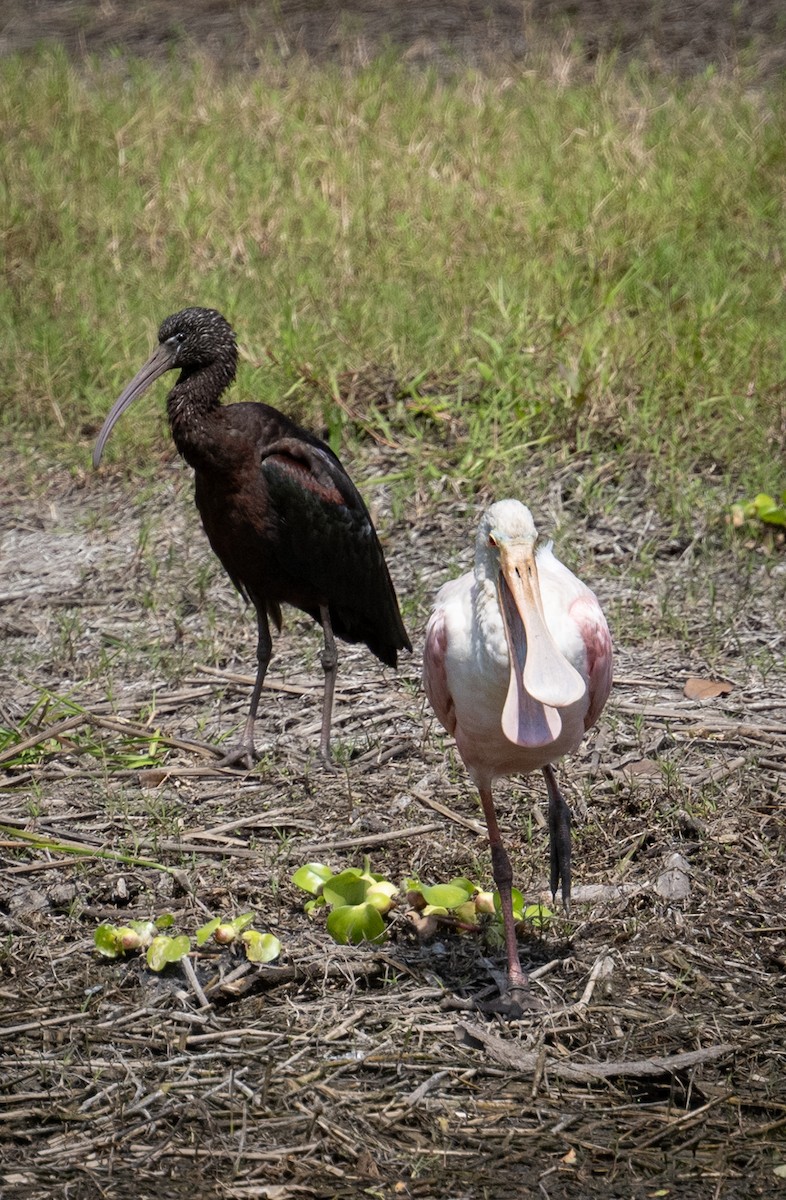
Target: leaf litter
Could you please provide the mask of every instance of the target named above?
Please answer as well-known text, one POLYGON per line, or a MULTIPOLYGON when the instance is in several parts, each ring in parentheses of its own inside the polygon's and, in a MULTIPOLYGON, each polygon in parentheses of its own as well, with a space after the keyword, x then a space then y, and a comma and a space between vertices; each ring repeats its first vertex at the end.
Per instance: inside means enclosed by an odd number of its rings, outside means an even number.
MULTIPOLYGON (((473 788, 425 706, 418 678, 424 624, 435 588, 468 561, 475 508, 423 490, 399 521, 378 501, 378 520, 416 649, 396 676, 359 649, 341 646, 335 736, 339 770, 330 776, 316 763, 321 681, 318 635, 294 612, 277 642, 258 730, 264 760, 250 776, 217 768, 212 746, 245 718, 255 631, 203 543, 184 472, 174 472, 161 495, 133 503, 102 485, 37 502, 9 491, 2 502, 4 564, 1 726, 10 732, 0 752, 0 1001, 0 1189, 4 1196, 98 1195, 337 1196, 587 1196, 772 1194, 786 1129, 784 797, 786 793, 786 671, 783 660, 783 563, 747 557, 730 570, 724 535, 684 553, 632 491, 604 513, 579 503, 582 462, 549 482, 533 473, 529 496, 544 525, 570 528, 570 553, 608 608, 616 639, 616 688, 597 731, 561 773, 575 814, 574 908, 521 942, 543 1010, 509 1026, 481 1016, 471 1002, 492 994, 505 963, 501 948, 449 930, 422 944, 396 916, 384 945, 336 946, 320 918, 308 919, 290 875, 318 853, 336 870, 358 865, 367 852, 387 879, 442 884, 460 874, 491 884, 490 858, 473 788), (275 964, 254 964, 230 948, 212 947, 153 977, 141 959, 102 960, 92 951, 95 928, 173 913, 177 932, 190 934, 216 916, 251 912, 283 945, 275 964), (735 690, 701 701, 683 695, 684 680, 732 678, 735 690), (646 577, 633 568, 644 540, 658 566, 646 577)), ((544 793, 535 778, 499 784, 500 819, 525 901, 549 903, 544 793)))

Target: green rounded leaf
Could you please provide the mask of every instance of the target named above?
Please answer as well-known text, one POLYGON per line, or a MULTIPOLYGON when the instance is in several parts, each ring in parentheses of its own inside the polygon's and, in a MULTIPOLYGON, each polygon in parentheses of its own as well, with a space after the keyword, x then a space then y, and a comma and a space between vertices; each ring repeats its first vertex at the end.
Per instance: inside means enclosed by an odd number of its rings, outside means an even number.
POLYGON ((531 924, 536 928, 545 928, 554 918, 554 913, 544 905, 540 904, 533 904, 525 907, 523 911, 523 919, 531 924))
POLYGON ((364 941, 379 942, 385 939, 385 926, 381 915, 373 905, 364 903, 359 905, 335 907, 327 917, 327 930, 338 944, 357 944, 364 941))
POLYGON ((256 913, 252 912, 249 912, 236 917, 230 922, 237 934, 241 933, 254 921, 256 913))
POLYGON ((217 916, 196 930, 196 940, 197 946, 202 946, 207 942, 221 922, 221 918, 217 916))
POLYGON ((468 900, 474 889, 470 888, 469 890, 455 884, 445 884, 421 888, 422 895, 429 905, 450 909, 457 908, 468 900))
POLYGON ((756 513, 760 520, 771 524, 786 525, 786 509, 778 505, 772 497, 766 494, 760 493, 755 497, 754 502, 756 513))
MULTIPOLYGON (((511 888, 511 894, 514 919, 518 920, 522 920, 524 916, 524 898, 521 892, 515 888, 511 888)), ((495 890, 494 895, 494 907, 497 914, 501 914, 501 902, 499 892, 495 890)))
POLYGON ((246 955, 249 961, 257 963, 267 963, 278 957, 281 952, 281 944, 278 938, 269 933, 263 934, 255 930, 250 930, 242 933, 241 937, 246 949, 246 955))
POLYGON ((310 917, 317 908, 325 906, 326 903, 324 897, 320 895, 309 900, 304 905, 304 912, 310 917))
POLYGON ((477 913, 474 900, 468 900, 451 911, 452 915, 464 923, 474 925, 476 921, 477 913))
POLYGON ((449 882, 450 885, 462 888, 466 892, 468 897, 473 896, 479 889, 477 884, 465 877, 454 877, 449 882))
POLYGON ((119 931, 116 926, 109 924, 100 924, 94 932, 94 944, 96 949, 101 955, 111 958, 118 957, 124 952, 118 935, 119 931))
POLYGON ((313 895, 319 895, 326 881, 332 878, 333 873, 329 867, 318 863, 307 863, 296 871, 291 878, 291 882, 301 889, 313 895))
POLYGON ((354 906, 364 903, 367 891, 371 885, 371 880, 361 878, 361 872, 356 868, 350 868, 333 877, 323 887, 322 894, 327 903, 333 907, 354 906))
MULTIPOLYGON (((173 915, 169 913, 166 913, 159 916, 154 922, 155 928, 160 931, 172 927, 175 919, 173 915)), ((135 923, 131 922, 132 926, 135 923)))
POLYGON ((155 971, 161 971, 166 965, 180 961, 190 951, 190 940, 185 934, 172 938, 165 935, 158 935, 152 942, 146 954, 146 960, 150 968, 155 971))

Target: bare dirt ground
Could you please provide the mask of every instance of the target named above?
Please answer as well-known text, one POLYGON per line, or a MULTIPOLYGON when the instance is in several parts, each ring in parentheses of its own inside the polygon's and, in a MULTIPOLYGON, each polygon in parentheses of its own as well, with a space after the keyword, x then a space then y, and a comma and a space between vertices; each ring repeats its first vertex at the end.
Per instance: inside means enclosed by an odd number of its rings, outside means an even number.
POLYGON ((615 53, 676 74, 690 74, 710 68, 729 69, 739 61, 765 75, 781 71, 786 63, 786 25, 780 0, 569 0, 462 0, 458 4, 434 0, 365 0, 279 0, 275 3, 204 0, 188 5, 159 0, 130 4, 107 0, 0 0, 0 53, 9 53, 56 41, 76 56, 114 51, 151 57, 177 57, 189 43, 231 68, 256 66, 263 54, 271 51, 283 60, 302 53, 313 59, 362 64, 384 47, 391 47, 412 62, 448 68, 469 62, 480 66, 521 59, 545 46, 567 49, 591 63, 601 54, 615 53))
MULTIPOLYGON (((430 717, 418 683, 422 634, 433 591, 468 559, 476 512, 445 492, 415 496, 404 521, 393 521, 383 488, 369 491, 416 648, 396 675, 361 649, 342 648, 335 730, 340 771, 330 776, 315 763, 321 686, 318 634, 293 612, 277 644, 257 735, 266 757, 250 776, 216 769, 213 755, 186 741, 211 742, 243 722, 254 659, 254 625, 213 561, 192 506, 188 471, 175 464, 152 494, 130 499, 107 478, 68 488, 54 480, 39 500, 5 489, 1 512, 2 725, 33 740, 25 756, 16 737, 0 760, 0 1007, 0 1193, 5 1197, 406 1197, 767 1196, 780 1194, 786 1115, 784 985, 786 978, 784 561, 751 548, 732 553, 717 532, 676 540, 646 503, 639 478, 620 477, 613 516, 596 509, 598 470, 577 459, 548 479, 533 472, 528 495, 543 527, 559 531, 568 561, 595 586, 615 625, 616 688, 598 729, 561 775, 576 815, 573 914, 522 940, 544 1011, 507 1026, 462 1006, 490 985, 501 954, 478 937, 447 934, 421 946, 398 915, 384 947, 340 948, 306 915, 289 875, 306 860, 358 866, 364 853, 395 882, 413 874, 430 883, 463 873, 490 885, 490 861, 473 791, 449 744, 430 717), (250 911, 284 943, 279 964, 252 968, 231 950, 200 953, 193 961, 207 1005, 180 966, 154 976, 137 957, 112 963, 92 951, 96 925, 170 912, 188 934, 212 915, 250 911), (735 690, 711 701, 687 700, 682 687, 690 676, 728 678, 735 690), (155 730, 165 739, 151 766, 146 757, 155 730), (98 857, 106 849, 132 856, 129 864, 98 857), (26 844, 20 831, 61 845, 26 844)), ((544 786, 534 778, 497 787, 504 834, 527 899, 548 896, 544 786)), ((353 468, 359 480, 382 472, 373 455, 353 468)))

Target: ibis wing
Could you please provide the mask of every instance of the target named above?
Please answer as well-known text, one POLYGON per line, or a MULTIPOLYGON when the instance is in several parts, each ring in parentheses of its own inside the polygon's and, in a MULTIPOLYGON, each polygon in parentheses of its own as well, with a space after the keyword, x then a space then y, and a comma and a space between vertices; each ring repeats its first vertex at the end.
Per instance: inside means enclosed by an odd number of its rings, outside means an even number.
POLYGON ((341 464, 327 448, 285 436, 267 445, 261 453, 260 469, 264 476, 271 508, 281 529, 279 569, 291 580, 291 601, 318 618, 318 605, 328 605, 335 633, 346 641, 366 643, 381 660, 395 666, 397 649, 411 649, 398 609, 397 601, 379 540, 363 500, 341 464))
POLYGON ((261 453, 261 466, 263 471, 272 466, 279 471, 285 473, 296 487, 304 489, 316 500, 328 505, 344 505, 350 510, 359 514, 371 525, 371 520, 362 498, 336 456, 325 446, 311 444, 300 437, 282 437, 264 447, 261 453))

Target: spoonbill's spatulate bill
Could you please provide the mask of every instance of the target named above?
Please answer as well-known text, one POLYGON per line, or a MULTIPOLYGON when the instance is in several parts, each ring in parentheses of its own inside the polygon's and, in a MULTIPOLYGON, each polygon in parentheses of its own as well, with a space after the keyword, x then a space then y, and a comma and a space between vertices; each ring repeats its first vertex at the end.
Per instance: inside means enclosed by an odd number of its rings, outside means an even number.
POLYGON ((477 534, 474 570, 442 586, 426 631, 423 676, 426 693, 441 724, 455 739, 458 751, 479 791, 489 833, 494 879, 500 894, 505 930, 510 1000, 514 1004, 528 1003, 528 982, 520 963, 511 902, 512 869, 503 845, 492 799, 492 782, 499 777, 542 769, 548 789, 552 893, 561 885, 564 903, 570 898, 570 811, 558 787, 552 763, 576 749, 605 706, 612 684, 612 648, 608 625, 594 593, 554 557, 550 543, 536 548, 537 532, 529 509, 514 499, 494 503, 481 518, 477 534))
POLYGON ((181 372, 167 398, 168 419, 177 450, 195 472, 195 499, 208 540, 237 590, 255 605, 258 625, 257 672, 248 718, 240 741, 221 761, 221 765, 254 765, 254 725, 265 675, 272 651, 269 618, 281 629, 281 605, 286 602, 302 610, 323 627, 324 694, 320 746, 321 757, 329 762, 332 705, 337 667, 335 635, 350 643, 364 643, 383 663, 396 667, 398 650, 411 648, 382 550, 366 506, 339 459, 319 438, 295 424, 281 412, 263 403, 220 404, 222 394, 235 378, 238 354, 234 332, 220 312, 192 306, 167 318, 160 327, 158 347, 114 404, 97 439, 92 462, 97 467, 113 425, 130 404, 164 373, 173 369, 181 372))

